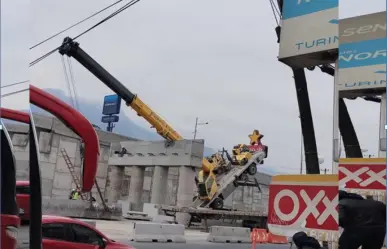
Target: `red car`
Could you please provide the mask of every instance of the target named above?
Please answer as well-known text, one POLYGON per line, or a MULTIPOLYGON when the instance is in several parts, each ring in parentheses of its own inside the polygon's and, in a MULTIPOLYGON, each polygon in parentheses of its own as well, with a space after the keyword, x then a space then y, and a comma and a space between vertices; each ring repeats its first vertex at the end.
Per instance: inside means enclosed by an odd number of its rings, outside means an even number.
POLYGON ((98 230, 88 224, 78 220, 66 217, 52 216, 42 215, 42 241, 43 249, 135 249, 134 247, 116 242, 108 238, 98 230))
POLYGON ((30 201, 30 190, 29 181, 16 181, 16 200, 19 210, 19 215, 22 221, 26 221, 29 220, 29 215, 30 207, 29 209, 30 201))

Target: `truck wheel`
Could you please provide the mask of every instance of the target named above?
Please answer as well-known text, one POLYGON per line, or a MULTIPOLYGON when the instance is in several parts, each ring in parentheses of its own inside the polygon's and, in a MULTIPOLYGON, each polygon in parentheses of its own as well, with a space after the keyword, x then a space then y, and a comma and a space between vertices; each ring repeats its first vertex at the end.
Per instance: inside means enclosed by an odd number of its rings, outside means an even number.
POLYGON ((255 175, 257 172, 256 164, 253 164, 249 166, 247 170, 247 173, 251 175, 255 175))
POLYGON ((248 178, 247 174, 244 174, 240 175, 240 180, 245 181, 249 180, 248 179, 248 178))
POLYGON ((213 209, 222 209, 223 207, 223 200, 221 198, 217 197, 213 202, 211 205, 213 209))

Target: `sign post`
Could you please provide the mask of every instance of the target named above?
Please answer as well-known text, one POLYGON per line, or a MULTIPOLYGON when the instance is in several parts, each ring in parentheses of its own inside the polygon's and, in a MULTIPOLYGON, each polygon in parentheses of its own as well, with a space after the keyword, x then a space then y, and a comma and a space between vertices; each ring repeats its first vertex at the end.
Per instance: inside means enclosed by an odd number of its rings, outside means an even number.
POLYGON ((120 113, 121 102, 121 98, 117 95, 108 95, 104 97, 104 101, 102 113, 105 116, 102 116, 101 121, 101 122, 106 123, 108 124, 107 129, 108 132, 112 132, 114 127, 114 123, 118 122, 119 120, 119 116, 115 115, 120 113))

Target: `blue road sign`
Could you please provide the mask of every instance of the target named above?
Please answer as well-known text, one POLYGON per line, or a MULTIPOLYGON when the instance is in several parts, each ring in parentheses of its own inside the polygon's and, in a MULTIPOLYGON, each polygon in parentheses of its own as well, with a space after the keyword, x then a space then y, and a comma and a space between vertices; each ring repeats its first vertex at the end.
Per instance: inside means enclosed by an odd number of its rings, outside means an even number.
POLYGON ((110 115, 119 114, 120 112, 121 102, 121 98, 117 95, 108 95, 104 97, 104 101, 102 113, 104 115, 110 115))

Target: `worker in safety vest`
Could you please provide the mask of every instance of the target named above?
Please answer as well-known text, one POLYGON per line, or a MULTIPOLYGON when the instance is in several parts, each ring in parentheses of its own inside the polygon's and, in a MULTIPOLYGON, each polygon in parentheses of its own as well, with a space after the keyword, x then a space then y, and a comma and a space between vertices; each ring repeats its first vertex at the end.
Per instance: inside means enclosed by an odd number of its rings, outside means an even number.
POLYGON ((74 200, 78 200, 80 195, 80 190, 78 189, 74 190, 74 188, 71 192, 71 197, 70 199, 74 200))
POLYGON ((379 249, 383 247, 384 240, 386 232, 386 206, 384 203, 371 199, 365 199, 360 195, 348 193, 342 190, 339 190, 339 226, 343 228, 343 232, 339 239, 339 249, 358 249, 360 246, 363 249, 379 249))
POLYGON ((318 249, 322 248, 318 241, 314 238, 309 236, 304 232, 300 231, 302 232, 297 232, 297 233, 293 235, 292 239, 294 244, 296 245, 297 249, 318 249))

